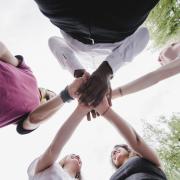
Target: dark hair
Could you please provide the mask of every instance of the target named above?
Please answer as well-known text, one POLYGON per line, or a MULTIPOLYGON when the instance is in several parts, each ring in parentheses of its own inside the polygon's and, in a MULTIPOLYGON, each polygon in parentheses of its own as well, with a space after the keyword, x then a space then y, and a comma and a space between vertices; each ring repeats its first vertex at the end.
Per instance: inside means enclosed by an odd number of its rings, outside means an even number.
MULTIPOLYGON (((139 154, 131 148, 126 144, 120 144, 116 145, 112 148, 115 149, 120 147, 125 149, 128 153, 128 158, 136 156, 140 156, 140 154, 139 154)), ((111 162, 112 164, 116 169, 120 167, 122 165, 119 166, 115 165, 112 159, 112 151, 111 153, 111 162)))

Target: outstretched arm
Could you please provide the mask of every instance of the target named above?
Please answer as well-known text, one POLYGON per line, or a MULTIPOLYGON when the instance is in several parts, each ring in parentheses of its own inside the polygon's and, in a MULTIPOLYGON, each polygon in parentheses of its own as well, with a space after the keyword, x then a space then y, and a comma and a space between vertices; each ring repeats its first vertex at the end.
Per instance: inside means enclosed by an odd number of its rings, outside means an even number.
POLYGON ((89 110, 90 109, 82 105, 78 105, 77 107, 67 120, 65 122, 59 130, 54 139, 43 155, 40 158, 37 165, 36 169, 36 173, 42 171, 52 165, 57 159, 62 149, 67 142, 70 138, 77 127, 83 118, 87 113, 89 110))
MULTIPOLYGON (((27 121, 24 122, 23 127, 26 129, 33 129, 37 128, 37 126, 48 119, 49 118, 62 107, 64 103, 60 95, 57 95, 57 96, 46 102, 47 103, 42 104, 38 107, 32 112, 29 115, 27 121)), ((76 94, 77 90, 80 86, 82 84, 86 81, 87 76, 86 72, 83 77, 75 79, 68 87, 68 91, 69 95, 73 98, 76 98, 77 96, 76 94)))
POLYGON ((124 119, 114 112, 111 108, 107 109, 107 100, 105 99, 104 98, 100 105, 95 109, 106 118, 110 123, 114 125, 120 134, 124 137, 131 147, 143 157, 147 159, 152 162, 159 167, 161 166, 160 163, 160 161, 157 155, 156 154, 144 141, 136 132, 124 119))
POLYGON ((125 85, 119 87, 112 91, 112 97, 113 99, 122 96, 130 94, 144 89, 149 87, 161 81, 179 73, 180 73, 180 57, 178 57, 178 58, 170 63, 161 67, 158 69, 143 76, 125 85))
POLYGON ((118 129, 119 133, 123 135, 123 136, 132 148, 137 152, 143 157, 154 163, 155 165, 159 167, 161 166, 160 161, 157 155, 156 154, 145 142, 136 132, 124 119, 117 114, 110 108, 104 115, 105 118, 110 122, 118 129))
POLYGON ((11 53, 7 48, 1 41, 0 44, 0 60, 10 64, 14 66, 18 66, 19 64, 19 60, 11 54, 11 53))

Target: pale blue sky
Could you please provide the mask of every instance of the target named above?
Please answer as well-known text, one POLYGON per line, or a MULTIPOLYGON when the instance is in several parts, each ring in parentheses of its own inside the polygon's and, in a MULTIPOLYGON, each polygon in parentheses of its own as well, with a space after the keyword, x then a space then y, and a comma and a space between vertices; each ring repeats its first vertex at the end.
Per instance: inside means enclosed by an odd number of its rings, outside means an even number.
MULTIPOLYGON (((48 48, 47 41, 50 36, 60 36, 59 30, 53 25, 42 15, 33 1, 16 0, 12 1, 8 0, 4 1, 1 0, 0 13, 0 40, 5 43, 14 54, 20 54, 24 55, 26 62, 32 69, 38 80, 39 85, 53 90, 58 93, 69 83, 73 80, 70 74, 66 71, 62 70, 48 48)), ((50 121, 44 124, 35 132, 25 136, 21 136, 17 134, 13 125, 0 129, 1 148, 0 153, 0 179, 9 180, 28 180, 26 171, 28 166, 32 160, 41 154, 49 144, 60 126, 70 114, 76 106, 76 102, 64 106, 50 121)), ((85 118, 71 139, 64 149, 61 156, 67 153, 75 152, 81 155, 83 162, 83 172, 84 180, 107 180, 113 172, 109 159, 110 150, 114 144, 124 142, 113 127, 102 118, 99 118, 88 123, 85 118)), ((124 97, 120 98, 113 102, 113 109, 121 115, 142 135, 141 119, 145 118, 152 121, 162 114, 170 114, 179 111, 179 107, 180 91, 180 76, 177 75, 149 89, 124 97)), ((157 60, 158 53, 153 53, 147 49, 130 64, 119 70, 112 81, 112 87, 116 87, 140 76, 159 67, 157 60)))

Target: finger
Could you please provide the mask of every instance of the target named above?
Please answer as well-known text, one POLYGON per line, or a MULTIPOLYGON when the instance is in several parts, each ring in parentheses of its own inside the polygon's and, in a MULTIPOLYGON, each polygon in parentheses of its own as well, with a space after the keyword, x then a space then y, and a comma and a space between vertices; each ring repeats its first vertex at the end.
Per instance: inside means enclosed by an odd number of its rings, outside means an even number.
POLYGON ((95 76, 90 76, 90 77, 84 85, 85 86, 81 86, 78 91, 80 92, 78 93, 86 93, 84 92, 90 88, 88 87, 95 87, 93 88, 95 91, 95 88, 102 88, 100 85, 100 81, 101 83, 100 79, 99 79, 95 76))
POLYGON ((87 120, 90 121, 91 121, 91 116, 89 111, 87 115, 87 120))
POLYGON ((104 90, 100 92, 97 96, 97 97, 93 103, 92 102, 93 107, 95 107, 100 104, 100 103, 105 95, 106 91, 104 90))
POLYGON ((83 93, 83 94, 81 98, 82 102, 88 103, 90 105, 93 103, 100 91, 97 91, 94 90, 90 91, 86 91, 86 93, 83 93))
POLYGON ((95 110, 91 110, 92 117, 95 118, 96 118, 96 111, 95 110))
POLYGON ((109 91, 107 99, 108 101, 109 106, 112 106, 112 100, 111 102, 112 96, 112 90, 113 89, 109 88, 109 91))
POLYGON ((90 105, 93 103, 97 96, 101 91, 102 90, 98 89, 94 86, 92 87, 88 87, 90 88, 90 92, 88 89, 84 92, 82 94, 80 98, 81 101, 85 103, 88 103, 90 105))
POLYGON ((82 84, 78 90, 78 94, 79 92, 80 94, 84 92, 90 85, 91 83, 91 79, 89 79, 86 83, 82 84))
POLYGON ((90 74, 89 73, 85 71, 84 75, 83 73, 83 77, 86 81, 87 80, 90 78, 90 74))

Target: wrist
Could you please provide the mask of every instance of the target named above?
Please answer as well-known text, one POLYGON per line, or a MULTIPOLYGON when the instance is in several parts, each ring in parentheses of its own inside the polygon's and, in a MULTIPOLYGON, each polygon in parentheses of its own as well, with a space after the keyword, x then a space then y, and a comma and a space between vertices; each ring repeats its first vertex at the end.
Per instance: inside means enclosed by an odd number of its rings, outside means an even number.
POLYGON ((86 115, 90 110, 91 112, 91 108, 90 107, 85 105, 81 103, 82 104, 78 104, 77 109, 79 112, 80 113, 86 115))
POLYGON ((74 99, 75 97, 74 92, 73 94, 74 91, 74 89, 71 83, 70 85, 69 85, 66 87, 69 95, 71 97, 74 99))
POLYGON ((97 71, 101 73, 100 74, 104 75, 105 76, 110 79, 112 79, 113 75, 113 73, 112 69, 107 61, 105 61, 98 67, 97 71))
POLYGON ((106 116, 106 115, 110 109, 110 107, 109 107, 100 115, 105 116, 106 116))
POLYGON ((66 86, 66 88, 59 93, 61 94, 59 94, 61 98, 64 103, 67 102, 69 102, 75 98, 71 97, 71 95, 70 95, 68 90, 68 86, 66 86))

